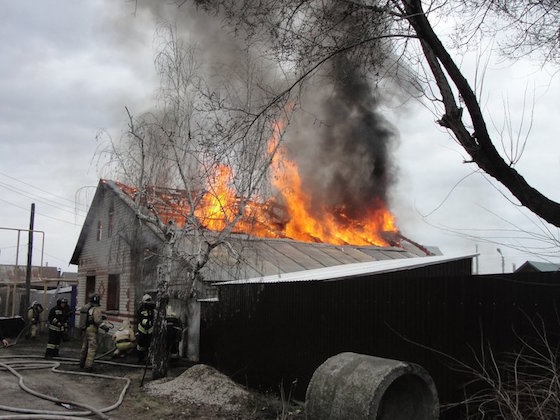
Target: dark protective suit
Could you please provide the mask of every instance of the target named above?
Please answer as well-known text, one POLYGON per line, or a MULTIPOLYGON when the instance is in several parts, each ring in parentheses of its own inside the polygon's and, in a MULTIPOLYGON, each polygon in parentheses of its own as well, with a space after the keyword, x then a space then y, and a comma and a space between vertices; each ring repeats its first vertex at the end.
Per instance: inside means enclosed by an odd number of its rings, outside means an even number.
POLYGON ((68 322, 67 318, 68 312, 65 308, 66 304, 60 298, 57 302, 57 305, 50 310, 48 316, 49 330, 47 347, 45 354, 45 358, 58 357, 59 353, 60 344, 62 340, 64 329, 68 322))
POLYGON ((167 347, 169 356, 172 358, 175 358, 179 356, 179 344, 182 338, 182 323, 179 318, 173 315, 168 315, 166 318, 167 347))
POLYGON ((154 322, 155 304, 152 302, 144 302, 137 311, 137 333, 136 340, 137 344, 136 348, 138 352, 138 362, 140 363, 144 362, 151 342, 153 331, 154 322))

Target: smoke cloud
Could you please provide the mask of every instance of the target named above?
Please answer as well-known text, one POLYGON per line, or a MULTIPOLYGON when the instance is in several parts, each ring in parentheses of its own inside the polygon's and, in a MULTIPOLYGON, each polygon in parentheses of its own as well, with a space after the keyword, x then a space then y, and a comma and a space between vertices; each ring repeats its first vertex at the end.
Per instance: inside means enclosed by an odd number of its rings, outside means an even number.
MULTIPOLYGON (((396 129, 381 115, 381 95, 371 86, 359 57, 355 54, 337 55, 321 67, 306 84, 303 94, 294 114, 290 120, 284 139, 291 158, 297 163, 304 190, 312 196, 314 209, 327 208, 343 210, 349 217, 359 219, 366 209, 374 209, 387 203, 391 184, 395 181, 395 165, 391 158, 397 135, 396 129)), ((226 80, 233 70, 247 59, 247 39, 237 26, 237 33, 227 29, 219 15, 213 15, 197 8, 190 2, 185 2, 179 9, 174 4, 163 6, 161 1, 137 1, 138 13, 151 14, 153 21, 176 21, 178 30, 199 46, 207 71, 216 80, 226 80)), ((349 20, 347 38, 362 36, 361 26, 349 20)), ((278 70, 262 65, 260 78, 272 80, 278 70)), ((332 19, 338 19, 339 14, 331 13, 332 19)))
POLYGON ((332 64, 313 79, 312 84, 304 96, 301 112, 295 114, 293 125, 286 134, 287 145, 300 170, 304 189, 313 193, 314 207, 318 212, 321 206, 337 209, 343 209, 348 216, 359 220, 365 210, 375 208, 386 203, 388 190, 394 179, 395 169, 391 159, 391 154, 397 135, 394 129, 378 110, 380 104, 377 96, 364 76, 358 72, 356 65, 343 56, 339 56, 332 64))

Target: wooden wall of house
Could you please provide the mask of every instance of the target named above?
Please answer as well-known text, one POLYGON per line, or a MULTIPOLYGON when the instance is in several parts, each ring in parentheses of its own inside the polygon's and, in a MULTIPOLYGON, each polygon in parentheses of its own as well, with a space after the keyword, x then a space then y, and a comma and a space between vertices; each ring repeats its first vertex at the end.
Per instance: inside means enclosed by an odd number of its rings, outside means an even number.
MULTIPOLYGON (((474 363, 475 354, 481 355, 481 342, 491 346, 496 353, 513 350, 521 345, 515 335, 536 336, 529 320, 542 319, 551 339, 557 339, 558 323, 556 303, 560 297, 560 273, 542 273, 472 276, 448 265, 337 281, 231 285, 219 287, 220 302, 203 305, 201 340, 201 362, 213 365, 240 383, 265 390, 278 391, 281 382, 288 391, 292 383, 296 398, 304 400, 307 385, 315 369, 329 357, 342 352, 349 351, 418 363, 429 371, 435 382, 442 402, 447 403, 462 399, 463 385, 468 377, 455 371, 457 364, 451 357, 466 363, 474 363)), ((456 418, 456 412, 450 411, 442 418, 456 418)))
MULTIPOLYGON (((123 319, 128 318, 132 323, 137 303, 144 292, 145 286, 136 280, 143 277, 144 248, 136 235, 137 219, 129 206, 112 191, 106 187, 99 187, 88 216, 88 223, 84 225, 86 235, 79 258, 78 273, 78 290, 77 307, 81 306, 88 301, 85 284, 88 276, 95 276, 95 291, 101 296, 101 306, 103 310, 107 311, 107 292, 109 275, 115 274, 119 276, 120 283, 119 304, 119 310, 107 313, 110 320, 118 322, 123 319), (101 239, 98 240, 98 223, 102 225, 101 239), (110 230, 110 217, 114 219, 110 230)), ((148 271, 155 270, 148 261, 148 271)))

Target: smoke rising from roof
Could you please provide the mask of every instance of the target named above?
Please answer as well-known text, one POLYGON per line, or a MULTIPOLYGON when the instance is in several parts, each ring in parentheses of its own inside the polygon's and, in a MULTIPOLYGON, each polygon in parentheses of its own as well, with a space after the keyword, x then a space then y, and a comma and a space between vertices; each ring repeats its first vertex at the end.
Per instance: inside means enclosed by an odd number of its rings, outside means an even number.
MULTIPOLYGON (((387 203, 389 187, 394 181, 395 168, 391 158, 392 148, 397 137, 396 131, 380 113, 380 96, 371 86, 359 63, 353 61, 361 58, 351 54, 342 54, 328 61, 308 82, 284 137, 291 158, 297 163, 304 190, 311 194, 316 208, 330 208, 343 210, 349 217, 359 219, 366 209, 373 209, 387 203)), ((177 20, 179 29, 199 46, 208 72, 217 80, 227 80, 230 73, 241 63, 247 60, 247 38, 242 34, 241 27, 236 28, 238 37, 233 37, 233 30, 225 28, 221 16, 208 14, 186 1, 178 10, 173 4, 163 8, 161 1, 138 2, 138 7, 153 14, 155 19, 177 20)), ((355 22, 348 22, 348 39, 361 35, 355 22)), ((262 66, 269 73, 260 75, 263 80, 273 80, 279 69, 262 66)), ((332 13, 333 19, 337 18, 337 13, 332 13)))
POLYGON ((322 205, 330 208, 343 209, 349 217, 359 219, 366 209, 377 208, 379 204, 386 203, 388 188, 394 180, 394 168, 391 158, 391 151, 396 139, 396 132, 378 110, 379 100, 364 76, 357 71, 357 67, 344 56, 339 56, 314 79, 303 99, 302 112, 296 112, 295 121, 286 134, 287 144, 293 158, 298 164, 305 190, 313 193, 313 199, 317 206, 322 205))

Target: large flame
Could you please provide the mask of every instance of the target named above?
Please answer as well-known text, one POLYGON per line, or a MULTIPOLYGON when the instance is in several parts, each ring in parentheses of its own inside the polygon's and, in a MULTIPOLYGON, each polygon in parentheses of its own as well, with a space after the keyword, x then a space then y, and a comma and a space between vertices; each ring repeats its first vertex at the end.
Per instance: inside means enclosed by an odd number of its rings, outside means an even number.
MULTIPOLYGON (((202 226, 211 230, 220 231, 229 225, 234 232, 248 234, 255 237, 269 237, 288 238, 308 242, 320 242, 341 245, 389 245, 385 238, 389 232, 398 232, 393 216, 382 201, 373 202, 370 210, 357 219, 350 219, 343 208, 332 208, 322 207, 319 212, 311 207, 312 197, 311 193, 304 191, 297 165, 288 158, 286 149, 280 142, 281 125, 277 124, 268 146, 268 152, 274 155, 271 166, 271 181, 277 196, 268 200, 250 201, 238 197, 232 185, 233 175, 230 167, 223 165, 218 167, 213 179, 208 180, 206 191, 199 204, 194 211, 194 215, 202 226)), ((175 190, 154 190, 147 195, 153 197, 158 196, 158 200, 149 200, 151 207, 158 210, 158 214, 166 223, 172 220, 180 227, 184 226, 189 206, 184 195, 175 190)), ((136 190, 119 183, 121 189, 130 195, 134 195, 136 190)))
POLYGON ((274 136, 269 140, 268 152, 274 155, 271 166, 271 182, 277 193, 276 197, 260 203, 253 201, 245 203, 243 211, 240 211, 241 200, 237 197, 232 186, 232 172, 229 167, 220 166, 216 172, 216 176, 208 185, 208 193, 204 197, 202 206, 194 213, 207 229, 221 230, 229 223, 234 224, 234 231, 246 233, 258 237, 284 237, 309 242, 321 242, 333 244, 374 245, 388 245, 382 234, 389 232, 396 232, 394 218, 383 203, 379 202, 372 203, 372 209, 365 213, 359 220, 351 219, 345 214, 344 208, 333 209, 324 207, 319 210, 311 211, 312 196, 303 189, 297 165, 288 158, 286 148, 280 144, 281 125, 277 124, 274 131, 274 136))
POLYGON ((287 157, 286 149, 279 145, 279 134, 281 127, 277 126, 275 130, 275 135, 269 142, 269 153, 276 149, 271 168, 273 173, 272 180, 273 185, 282 196, 291 219, 285 225, 285 236, 302 241, 314 241, 335 244, 372 245, 387 245, 387 241, 382 237, 383 233, 397 231, 392 214, 387 209, 384 204, 379 202, 373 203, 372 208, 358 220, 353 220, 347 217, 343 208, 330 209, 323 206, 318 213, 317 209, 311 211, 312 196, 303 190, 297 165, 287 157))

